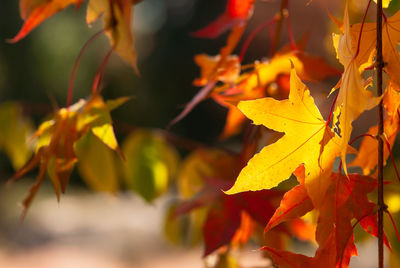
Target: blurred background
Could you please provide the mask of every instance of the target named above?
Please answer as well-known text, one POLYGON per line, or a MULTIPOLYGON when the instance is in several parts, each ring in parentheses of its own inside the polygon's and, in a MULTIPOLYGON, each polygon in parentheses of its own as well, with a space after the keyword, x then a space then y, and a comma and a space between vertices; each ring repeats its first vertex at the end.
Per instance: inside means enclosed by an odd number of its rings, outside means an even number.
MULTIPOLYGON (((66 194, 57 202, 50 180, 44 182, 24 222, 20 224, 21 203, 35 179, 36 170, 8 188, 5 184, 14 172, 12 164, 4 152, 0 152, 0 267, 149 267, 204 267, 201 244, 194 246, 189 243, 184 246, 175 245, 165 238, 164 225, 168 205, 177 198, 172 182, 161 197, 149 202, 137 194, 124 188, 113 195, 94 191, 83 182, 76 170, 72 175, 66 194)), ((199 53, 218 54, 221 47, 225 45, 227 33, 215 39, 201 39, 192 37, 190 33, 205 26, 225 11, 225 0, 145 0, 135 7, 135 15, 132 21, 141 76, 135 75, 131 67, 126 64, 116 55, 112 55, 105 72, 103 94, 105 100, 125 96, 132 96, 131 100, 112 113, 116 133, 121 142, 135 129, 156 129, 162 133, 168 132, 179 159, 191 152, 178 144, 216 145, 236 151, 242 137, 235 137, 221 144, 217 139, 224 125, 226 110, 210 99, 199 104, 187 117, 166 132, 165 127, 180 112, 182 107, 200 90, 191 83, 200 73, 193 60, 194 55, 199 53)), ((84 43, 101 28, 101 22, 95 23, 91 29, 85 23, 86 2, 77 10, 71 7, 47 20, 24 39, 15 44, 9 44, 4 41, 15 36, 22 24, 19 13, 18 1, 3 1, 0 11, 0 57, 0 103, 15 102, 21 105, 24 115, 32 120, 32 124, 36 126, 53 111, 54 104, 60 107, 65 106, 68 83, 75 60, 84 43)), ((325 58, 327 62, 339 68, 331 42, 331 32, 338 32, 328 16, 327 11, 341 19, 345 1, 307 0, 297 0, 290 3, 291 19, 296 39, 307 33, 311 33, 306 51, 325 58)), ((109 48, 109 41, 103 35, 88 49, 80 63, 75 84, 74 102, 89 95, 94 76, 109 48)), ((280 0, 257 0, 253 17, 249 23, 239 49, 246 38, 257 26, 273 17, 279 9, 280 0)), ((322 83, 310 83, 310 89, 324 115, 328 114, 331 100, 324 98, 339 78, 332 78, 322 83)), ((269 46, 268 33, 264 31, 256 37, 249 49, 244 62, 249 63, 268 57, 269 46)), ((375 241, 369 240, 359 250, 360 257, 353 260, 354 267, 376 267, 371 262, 371 251, 375 257, 375 241)), ((237 254, 248 267, 268 267, 268 263, 254 247, 237 254)), ((367 0, 350 1, 354 20, 361 21, 367 0)), ((375 110, 360 117, 357 136, 366 131, 373 123, 370 119, 375 110)), ((398 10, 399 1, 393 0, 389 13, 398 10)), ((281 46, 289 42, 285 30, 281 40, 281 46)), ((389 165, 387 174, 393 174, 393 169, 389 165)), ((306 247, 303 251, 307 252, 311 250, 306 247)))

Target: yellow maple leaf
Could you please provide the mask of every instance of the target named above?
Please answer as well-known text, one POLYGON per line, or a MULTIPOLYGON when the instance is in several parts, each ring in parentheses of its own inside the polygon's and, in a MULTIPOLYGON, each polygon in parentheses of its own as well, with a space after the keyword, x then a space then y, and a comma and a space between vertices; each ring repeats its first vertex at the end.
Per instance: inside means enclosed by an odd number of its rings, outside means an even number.
POLYGON ((348 12, 348 10, 346 6, 344 18, 344 33, 340 35, 333 35, 333 42, 337 52, 337 57, 342 65, 344 66, 344 72, 339 83, 340 88, 334 108, 333 124, 336 132, 340 137, 341 157, 345 172, 347 175, 347 169, 345 159, 347 152, 348 144, 352 130, 352 122, 363 112, 372 108, 378 104, 380 98, 375 98, 371 92, 365 89, 364 82, 359 70, 359 64, 355 59, 356 51, 356 47, 351 36, 348 12))
POLYGON ((252 191, 272 188, 288 178, 300 164, 304 164, 306 171, 305 182, 309 195, 317 208, 329 184, 323 181, 329 178, 335 157, 339 155, 338 138, 326 124, 314 102, 307 87, 302 83, 295 70, 291 69, 289 99, 279 101, 272 98, 266 98, 240 102, 238 106, 241 111, 257 125, 263 125, 274 130, 285 133, 285 135, 275 143, 265 147, 249 161, 247 165, 240 173, 233 187, 226 193, 231 194, 246 191, 252 191))

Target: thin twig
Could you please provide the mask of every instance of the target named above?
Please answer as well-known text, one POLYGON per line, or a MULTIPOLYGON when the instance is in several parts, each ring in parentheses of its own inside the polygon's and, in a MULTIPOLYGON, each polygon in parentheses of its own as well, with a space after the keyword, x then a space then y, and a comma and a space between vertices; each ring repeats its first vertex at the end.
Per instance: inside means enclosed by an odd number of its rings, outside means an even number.
POLYGON ((397 227, 394 220, 392 215, 391 214, 386 207, 385 212, 388 214, 394 228, 398 241, 400 242, 400 235, 397 227))
POLYGON ((392 153, 391 146, 389 142, 386 138, 385 136, 385 141, 388 151, 389 151, 393 166, 395 170, 396 175, 400 183, 400 175, 392 153))
POLYGON ((279 45, 281 33, 282 29, 283 21, 285 18, 285 12, 287 11, 288 1, 290 0, 282 0, 280 8, 280 11, 278 15, 279 18, 276 25, 275 32, 272 42, 271 51, 270 49, 271 56, 274 55, 279 45))

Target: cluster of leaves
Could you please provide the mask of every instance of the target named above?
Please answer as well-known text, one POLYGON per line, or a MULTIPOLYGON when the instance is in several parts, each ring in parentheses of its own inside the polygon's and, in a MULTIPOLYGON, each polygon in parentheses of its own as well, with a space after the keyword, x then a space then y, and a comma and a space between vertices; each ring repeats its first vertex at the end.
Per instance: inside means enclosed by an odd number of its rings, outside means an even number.
MULTIPOLYGON (((277 15, 248 37, 239 56, 234 53, 254 11, 254 0, 228 0, 225 12, 209 25, 193 33, 196 38, 214 38, 230 30, 226 44, 215 57, 205 54, 195 55, 195 61, 201 69, 201 75, 192 83, 202 88, 171 123, 176 124, 204 99, 211 98, 228 109, 225 127, 219 139, 227 139, 242 131, 246 117, 252 120, 253 125, 247 125, 240 153, 207 147, 194 150, 179 164, 178 154, 162 135, 140 130, 127 137, 120 150, 113 130, 110 111, 127 101, 127 97, 105 102, 97 89, 98 79, 89 98, 57 110, 50 119, 42 123, 31 136, 31 149, 23 144, 32 131, 31 123, 21 117, 21 111, 13 104, 3 104, 0 108, 0 126, 6 126, 0 135, 0 146, 9 156, 17 171, 12 179, 19 179, 37 166, 40 172, 24 203, 24 215, 47 173, 59 198, 60 193, 65 191, 71 172, 76 164, 81 175, 93 189, 115 192, 119 189, 118 178, 121 172, 127 187, 136 191, 150 202, 166 190, 170 178, 174 177, 181 200, 172 205, 165 225, 166 233, 171 239, 182 241, 181 229, 188 229, 183 219, 189 220, 195 241, 198 233, 202 234, 205 246, 204 256, 218 252, 217 267, 237 267, 236 263, 229 255, 232 248, 243 245, 253 236, 279 267, 348 267, 352 256, 357 255, 353 229, 359 224, 369 235, 378 236, 377 207, 367 196, 377 188, 374 170, 377 165, 377 126, 372 126, 365 135, 358 151, 351 146, 352 123, 365 111, 372 109, 382 100, 385 111, 383 138, 387 144, 384 154, 388 159, 399 129, 400 83, 398 74, 400 70, 398 50, 400 11, 388 18, 384 15, 383 55, 387 77, 386 89, 383 97, 372 94, 374 76, 368 70, 373 68, 376 55, 376 24, 364 22, 350 26, 348 10, 346 6, 343 22, 331 17, 342 33, 332 35, 339 62, 343 65, 343 73, 328 64, 323 59, 305 52, 306 38, 294 42, 287 11, 289 1, 282 0, 282 8, 277 15), (272 49, 278 46, 282 22, 286 19, 291 43, 272 53, 270 59, 242 65, 245 53, 252 39, 264 27, 270 27, 272 49), (326 78, 342 75, 331 94, 336 94, 328 119, 325 121, 303 81, 318 82, 326 78), (318 246, 314 258, 287 251, 285 235, 307 241, 315 241, 318 246), (257 152, 264 143, 264 133, 273 136, 272 130, 285 134, 257 152), (293 173, 299 184, 288 190, 277 185, 290 178, 293 173), (363 174, 350 174, 346 166, 362 168, 363 174), (348 166, 346 160, 347 154, 356 154, 355 158, 348 166), (340 162, 338 172, 332 172, 337 157, 340 162), (117 152, 124 161, 117 160, 112 152, 117 152)), ((113 50, 138 72, 131 26, 132 6, 141 1, 135 0, 89 0, 86 19, 89 25, 103 15, 105 34, 109 37, 113 50)), ((25 22, 20 31, 10 42, 17 42, 43 21, 70 5, 80 6, 83 0, 44 0, 38 1, 20 0, 21 15, 25 22)), ((391 247, 385 235, 385 245, 391 247)))

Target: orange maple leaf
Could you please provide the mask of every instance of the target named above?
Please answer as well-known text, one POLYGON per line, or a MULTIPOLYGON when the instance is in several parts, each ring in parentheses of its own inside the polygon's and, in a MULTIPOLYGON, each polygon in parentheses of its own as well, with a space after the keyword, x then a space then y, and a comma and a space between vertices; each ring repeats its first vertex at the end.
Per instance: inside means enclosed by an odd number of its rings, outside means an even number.
POLYGON ((99 94, 94 94, 87 100, 82 99, 70 107, 60 109, 54 114, 53 118, 42 123, 34 135, 38 140, 36 146, 35 153, 31 160, 23 167, 15 173, 11 181, 19 179, 38 165, 39 171, 35 184, 31 187, 28 195, 23 202, 24 209, 22 215, 24 217, 34 198, 47 172, 52 181, 56 192, 58 201, 60 197, 60 191, 64 193, 71 173, 75 164, 78 160, 75 151, 75 144, 86 134, 90 131, 106 145, 113 150, 121 154, 115 137, 109 112, 128 100, 128 98, 121 98, 113 101, 105 102, 99 94))
POLYGON ((17 35, 13 38, 7 41, 13 43, 17 42, 23 38, 28 34, 36 27, 44 21, 56 13, 64 9, 70 5, 75 4, 77 9, 84 0, 50 0, 38 1, 24 0, 20 0, 20 13, 23 20, 24 18, 24 23, 21 29, 17 35))
MULTIPOLYGON (((309 257, 285 251, 281 251, 268 247, 263 248, 269 252, 276 263, 281 267, 320 267, 322 264, 327 267, 336 267, 337 264, 341 267, 348 267, 351 256, 358 255, 354 242, 353 228, 356 226, 351 222, 355 219, 357 224, 359 223, 364 230, 374 236, 378 236, 377 216, 376 211, 375 204, 369 200, 367 195, 377 187, 377 181, 373 178, 356 174, 350 174, 348 176, 332 173, 330 182, 328 180, 329 187, 323 200, 321 200, 321 205, 317 210, 319 214, 317 223, 316 237, 319 247, 314 257, 309 257)), ((275 212, 267 226, 266 231, 270 230, 281 223, 291 219, 297 218, 314 209, 310 198, 307 194, 304 183, 305 176, 305 168, 302 166, 295 171, 300 184, 285 194, 281 202, 280 206, 275 212)), ((385 235, 385 244, 390 250, 390 245, 385 235)))
MULTIPOLYGON (((385 63, 384 70, 388 75, 394 89, 400 92, 400 79, 398 75, 400 71, 400 56, 398 52, 397 45, 400 40, 400 34, 399 30, 400 24, 400 10, 392 16, 388 18, 384 17, 384 21, 382 25, 382 48, 383 60, 385 63)), ((360 43, 359 54, 357 61, 361 67, 370 66, 376 54, 376 23, 365 23, 363 27, 362 38, 360 43)), ((351 37, 354 44, 356 44, 361 30, 361 24, 356 24, 351 27, 351 37)))
MULTIPOLYGON (((383 97, 383 105, 386 111, 384 121, 384 138, 389 144, 392 149, 396 139, 397 134, 400 129, 400 119, 399 115, 400 101, 400 95, 392 86, 390 83, 387 87, 383 97)), ((353 166, 358 166, 362 168, 365 175, 368 175, 377 165, 378 161, 378 157, 376 153, 378 150, 378 140, 371 137, 364 137, 360 147, 359 152, 354 160, 350 165, 353 166)), ((372 136, 376 136, 378 132, 378 126, 376 125, 370 128, 367 133, 372 136)), ((387 147, 388 146, 384 146, 384 164, 386 164, 386 160, 390 153, 387 147)))

